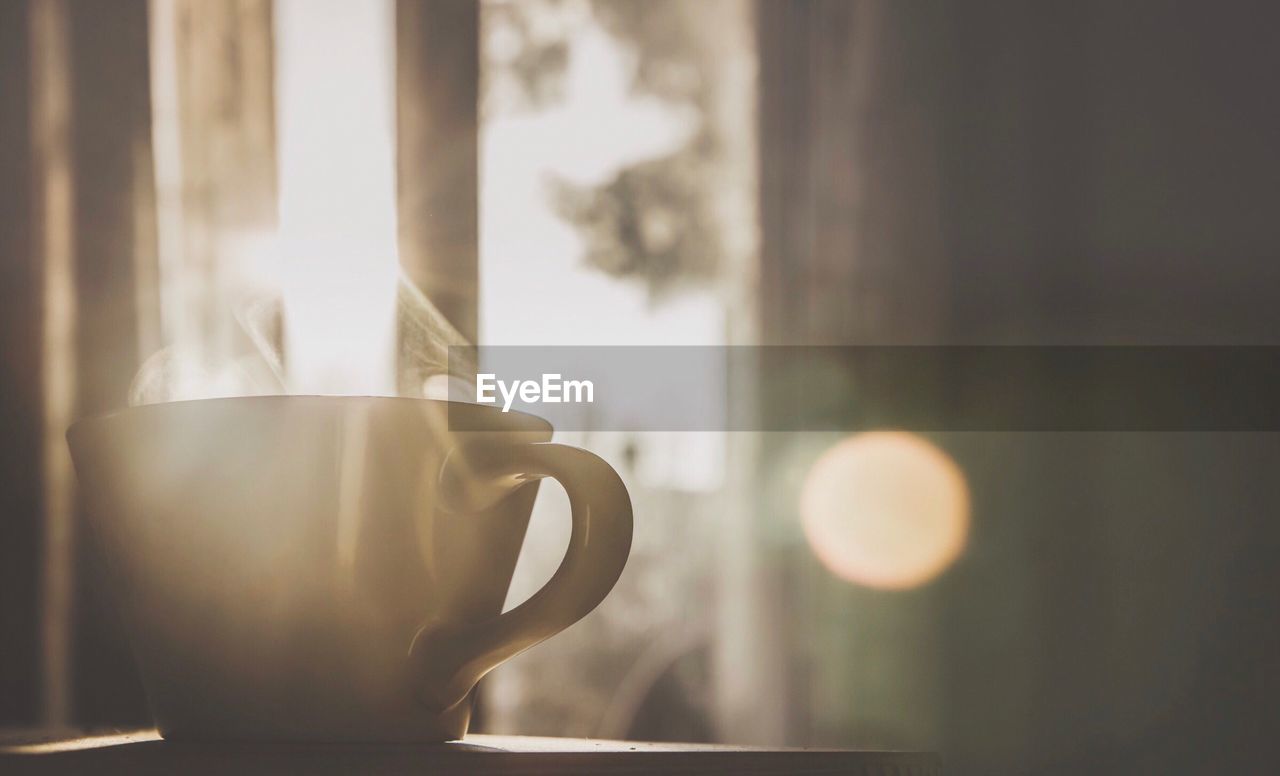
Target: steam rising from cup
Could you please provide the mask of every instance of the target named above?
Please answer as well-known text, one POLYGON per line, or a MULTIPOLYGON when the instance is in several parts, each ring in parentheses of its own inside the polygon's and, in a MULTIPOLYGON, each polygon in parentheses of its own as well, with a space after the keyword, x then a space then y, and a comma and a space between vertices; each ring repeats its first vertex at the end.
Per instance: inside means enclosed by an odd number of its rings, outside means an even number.
POLYGON ((224 295, 243 341, 237 358, 209 357, 201 342, 176 341, 146 362, 131 387, 130 404, 225 396, 287 393, 422 396, 429 379, 449 373, 448 347, 467 343, 419 291, 400 273, 396 240, 394 0, 352 3, 341 0, 277 0, 274 6, 279 234, 242 236, 238 244, 254 244, 253 256, 219 256, 230 272, 242 275, 224 295))

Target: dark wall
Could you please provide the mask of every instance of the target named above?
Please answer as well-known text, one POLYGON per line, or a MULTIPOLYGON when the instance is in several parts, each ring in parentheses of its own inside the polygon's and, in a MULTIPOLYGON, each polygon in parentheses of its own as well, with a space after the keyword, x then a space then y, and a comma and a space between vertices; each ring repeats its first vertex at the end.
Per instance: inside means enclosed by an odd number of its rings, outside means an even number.
MULTIPOLYGON (((1275 344, 1280 332, 1280 98, 1270 82, 1280 69, 1280 50, 1267 39, 1280 17, 1268 4, 943 2, 811 1, 776 3, 758 3, 761 55, 762 307, 766 336, 772 342, 1112 344, 1275 344)), ((935 438, 965 469, 974 498, 970 546, 955 567, 925 589, 881 594, 839 584, 806 557, 795 572, 812 591, 799 631, 845 632, 843 657, 828 650, 798 666, 795 738, 804 742, 938 747, 956 772, 1184 771, 1255 765, 1272 743, 1280 664, 1280 533, 1279 442, 1273 434, 936 434, 935 438), (841 715, 812 716, 814 698, 843 698, 841 715)))
POLYGON ((1266 3, 1195 4, 1170 2, 1034 4, 981 2, 939 11, 948 30, 934 75, 943 83, 941 187, 955 290, 953 328, 967 336, 998 340, 1146 343, 1275 343, 1278 333, 1280 223, 1272 217, 1280 160, 1274 137, 1280 126, 1280 103, 1270 92, 1268 78, 1280 59, 1264 31, 1278 20, 1276 11, 1266 3))
MULTIPOLYGON (((143 0, 116 0, 112 3, 70 2, 68 15, 73 121, 75 271, 77 418, 126 407, 129 387, 146 354, 141 352, 142 320, 158 315, 158 289, 138 283, 144 270, 154 277, 156 260, 153 222, 147 3, 143 0)), ((114 607, 106 594, 82 509, 76 527, 74 646, 72 676, 74 722, 86 725, 144 725, 149 719, 136 668, 114 607)))
POLYGON ((40 304, 35 292, 40 276, 34 263, 30 192, 29 135, 30 121, 28 18, 26 3, 0 2, 0 189, 0 724, 32 724, 38 716, 39 686, 36 670, 38 651, 37 583, 41 538, 41 395, 34 377, 39 371, 40 304))
MULTIPOLYGON (((1265 3, 1098 3, 1062 4, 981 3, 946 9, 948 51, 937 74, 944 81, 940 181, 950 273, 951 336, 958 341, 1057 343, 1275 344, 1280 330, 1280 224, 1274 216, 1280 184, 1280 100, 1267 83, 1280 58, 1263 31, 1280 19, 1265 3)), ((1007 542, 1000 558, 962 564, 945 589, 951 698, 964 703, 983 697, 1004 674, 992 663, 974 659, 990 641, 971 619, 1017 597, 991 586, 992 577, 1029 589, 1034 611, 1013 637, 1023 645, 1032 702, 1020 724, 1032 744, 1017 756, 1028 766, 1142 768, 1256 766, 1257 752, 1274 748, 1264 720, 1273 716, 1280 669, 1280 628, 1276 624, 1280 570, 1271 568, 1280 540, 1274 517, 1280 505, 1272 471, 1280 464, 1280 442, 1271 434, 1100 434, 998 441, 1005 465, 985 470, 975 490, 998 507, 977 517, 1007 542), (1034 484, 1019 496, 996 495, 1013 476, 1034 484)), ((982 705, 950 712, 952 747, 981 756, 977 742, 1003 721, 982 705)), ((958 446, 974 455, 983 446, 967 439, 958 446)))
MULTIPOLYGON (((138 0, 103 3, 75 2, 45 5, 43 35, 66 43, 34 52, 32 16, 40 11, 30 0, 3 0, 0 4, 0 221, 0 454, 0 724, 31 724, 62 715, 57 701, 47 708, 40 692, 48 666, 43 658, 45 620, 39 614, 43 594, 46 456, 67 454, 58 429, 46 436, 45 335, 46 274, 42 262, 47 223, 66 229, 73 276, 72 412, 78 417, 124 406, 129 384, 140 363, 140 321, 158 311, 158 301, 136 282, 141 267, 155 262, 153 223, 148 220, 152 189, 146 1, 138 0), (53 91, 65 75, 69 102, 65 137, 58 119, 41 119, 53 136, 35 137, 40 102, 36 82, 53 91), (42 211, 48 187, 64 183, 70 191, 69 213, 52 214, 42 211), (40 155, 66 155, 71 164, 69 180, 50 183, 52 162, 40 155), (33 72, 35 53, 41 53, 42 75, 33 72), (71 224, 57 221, 68 214, 71 224)), ((63 685, 70 688, 66 718, 53 721, 94 725, 137 725, 149 718, 126 642, 104 601, 82 522, 77 514, 71 532, 74 544, 63 571, 76 587, 74 608, 59 628, 71 642, 63 685)))

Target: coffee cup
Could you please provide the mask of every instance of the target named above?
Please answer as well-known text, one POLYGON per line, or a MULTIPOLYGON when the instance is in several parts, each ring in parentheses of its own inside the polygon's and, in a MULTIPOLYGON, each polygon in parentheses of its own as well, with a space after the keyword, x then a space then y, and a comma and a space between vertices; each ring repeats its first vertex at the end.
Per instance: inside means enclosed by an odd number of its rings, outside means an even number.
POLYGON ((156 724, 169 739, 381 742, 439 742, 463 737, 468 727, 471 691, 486 671, 580 620, 608 594, 624 568, 632 538, 632 507, 622 480, 608 464, 588 451, 550 442, 552 428, 538 417, 488 407, 418 399, 322 396, 260 396, 153 404, 78 422, 67 432, 92 540, 132 645, 156 724), (560 481, 570 498, 572 527, 566 557, 545 586, 511 611, 502 612, 539 484, 547 476, 560 481))

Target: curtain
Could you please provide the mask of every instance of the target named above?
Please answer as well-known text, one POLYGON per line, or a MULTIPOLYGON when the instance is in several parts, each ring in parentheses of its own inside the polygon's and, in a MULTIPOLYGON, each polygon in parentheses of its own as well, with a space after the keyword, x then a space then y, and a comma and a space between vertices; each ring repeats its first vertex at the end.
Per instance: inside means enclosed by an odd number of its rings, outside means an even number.
MULTIPOLYGON (((244 232, 269 231, 275 221, 272 0, 118 0, 108 3, 61 0, 0 1, 0 280, 0 666, 0 725, 142 725, 149 718, 125 640, 100 593, 94 554, 88 551, 63 434, 74 418, 126 407, 131 381, 146 358, 176 338, 199 342, 214 359, 249 347, 225 310, 226 274, 244 232)), ((446 313, 464 331, 475 335, 475 207, 478 8, 467 0, 403 0, 398 3, 400 182, 401 253, 406 274, 447 298, 446 313), (426 75, 448 71, 447 89, 426 75)))

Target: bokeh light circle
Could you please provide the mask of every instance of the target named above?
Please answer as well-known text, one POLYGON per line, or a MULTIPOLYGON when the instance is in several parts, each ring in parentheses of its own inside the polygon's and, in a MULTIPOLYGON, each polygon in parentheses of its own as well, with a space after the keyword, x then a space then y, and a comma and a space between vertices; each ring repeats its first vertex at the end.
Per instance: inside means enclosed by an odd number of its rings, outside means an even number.
POLYGON ((832 573, 850 582, 880 589, 908 589, 928 582, 952 564, 964 549, 969 527, 969 495, 964 476, 953 460, 942 450, 917 435, 903 432, 869 432, 844 439, 823 453, 808 471, 801 489, 799 506, 804 534, 814 554, 832 573))

